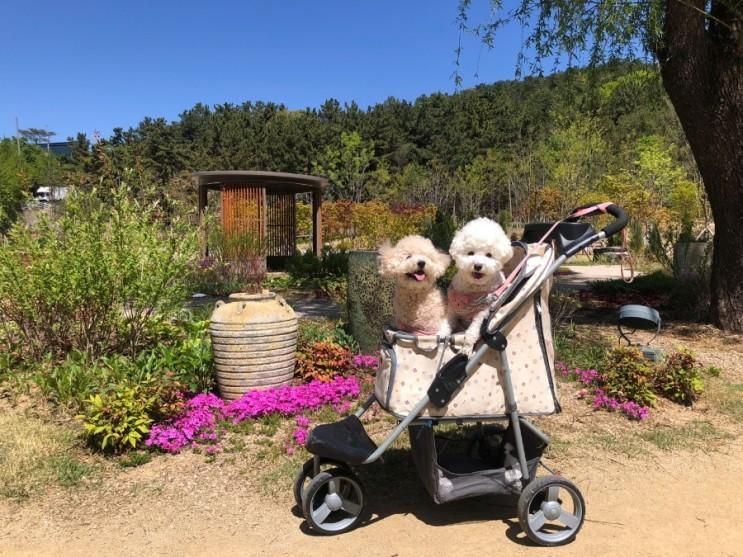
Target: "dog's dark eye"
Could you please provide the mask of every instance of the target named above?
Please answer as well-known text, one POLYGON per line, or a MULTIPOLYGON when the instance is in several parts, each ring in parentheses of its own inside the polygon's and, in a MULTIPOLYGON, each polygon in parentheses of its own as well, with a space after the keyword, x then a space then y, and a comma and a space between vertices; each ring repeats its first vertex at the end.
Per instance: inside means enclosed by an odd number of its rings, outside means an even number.
POLYGON ((413 256, 409 255, 408 255, 407 254, 406 259, 409 259, 413 256))
POLYGON ((492 254, 490 253, 488 253, 487 252, 486 257, 491 258, 492 258, 492 254))
POLYGON ((466 255, 471 256, 475 255, 474 254, 474 253, 475 252, 471 251, 466 255))

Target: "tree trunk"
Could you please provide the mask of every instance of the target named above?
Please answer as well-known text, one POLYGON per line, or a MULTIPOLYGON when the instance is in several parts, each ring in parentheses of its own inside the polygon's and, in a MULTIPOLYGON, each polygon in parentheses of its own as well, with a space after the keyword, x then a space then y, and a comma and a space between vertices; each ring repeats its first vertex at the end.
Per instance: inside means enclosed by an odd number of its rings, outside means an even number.
POLYGON ((743 164, 743 49, 740 38, 729 28, 740 25, 737 16, 715 2, 712 7, 712 16, 728 24, 723 26, 714 19, 707 19, 701 12, 705 7, 704 0, 682 3, 677 0, 667 0, 663 45, 657 50, 664 86, 674 106, 695 158, 707 192, 715 223, 714 249, 711 273, 711 289, 710 318, 712 323, 726 330, 743 332, 743 164))

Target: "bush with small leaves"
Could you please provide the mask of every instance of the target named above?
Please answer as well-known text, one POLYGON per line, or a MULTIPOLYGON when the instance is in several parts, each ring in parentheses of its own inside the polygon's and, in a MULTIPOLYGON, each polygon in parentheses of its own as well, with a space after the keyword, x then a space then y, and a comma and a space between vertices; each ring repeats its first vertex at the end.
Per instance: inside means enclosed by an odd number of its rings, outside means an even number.
POLYGON ((689 350, 681 349, 667 357, 664 363, 658 368, 655 380, 655 387, 658 393, 672 401, 682 404, 690 405, 699 398, 705 388, 702 377, 703 368, 689 350))
POLYGON ((651 363, 643 357, 642 353, 635 347, 620 347, 607 352, 601 369, 603 380, 603 386, 606 394, 614 398, 624 401, 628 400, 633 401, 643 406, 653 406, 656 400, 656 396, 654 392, 654 381, 655 371, 651 363))
POLYGON ((296 376, 307 382, 314 380, 318 380, 326 382, 330 381, 337 376, 346 374, 351 368, 351 362, 352 354, 350 350, 338 344, 328 341, 319 341, 311 344, 303 351, 297 352, 296 376))

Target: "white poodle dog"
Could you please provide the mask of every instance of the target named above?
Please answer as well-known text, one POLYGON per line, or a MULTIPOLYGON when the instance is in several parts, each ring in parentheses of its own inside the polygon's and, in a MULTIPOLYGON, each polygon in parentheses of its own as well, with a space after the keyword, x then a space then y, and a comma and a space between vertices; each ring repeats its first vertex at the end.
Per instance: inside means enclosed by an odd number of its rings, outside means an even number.
POLYGON ((438 251, 430 240, 416 235, 403 237, 394 247, 387 243, 380 248, 379 263, 381 275, 395 279, 395 288, 393 302, 393 324, 397 329, 416 334, 447 335, 451 332, 447 319, 446 300, 444 293, 436 286, 436 280, 444 274, 451 261, 449 255, 438 251))
POLYGON ((456 232, 449 249, 457 268, 457 272, 453 278, 447 294, 448 302, 448 320, 453 330, 466 328, 462 352, 469 357, 479 336, 482 320, 486 317, 493 293, 505 280, 503 272, 504 266, 513 255, 511 243, 500 225, 488 218, 479 218, 469 222, 456 232))

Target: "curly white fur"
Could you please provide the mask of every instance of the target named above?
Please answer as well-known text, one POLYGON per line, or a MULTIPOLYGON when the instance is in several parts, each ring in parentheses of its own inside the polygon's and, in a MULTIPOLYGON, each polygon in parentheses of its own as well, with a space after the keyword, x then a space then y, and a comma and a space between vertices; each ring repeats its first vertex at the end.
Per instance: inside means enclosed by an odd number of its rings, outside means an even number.
POLYGON ((491 299, 491 295, 504 280, 503 267, 513 255, 511 243, 500 225, 488 218, 478 218, 467 223, 455 234, 449 250, 458 269, 449 288, 448 297, 448 321, 456 331, 457 327, 466 328, 462 352, 467 356, 471 355, 475 344, 479 337, 481 321, 486 317, 491 299))
POLYGON ((381 275, 395 279, 395 289, 393 301, 393 310, 394 326, 399 329, 414 333, 447 335, 451 332, 447 321, 446 302, 444 294, 435 284, 437 279, 444 274, 451 261, 449 255, 438 251, 429 239, 413 235, 404 237, 394 247, 388 243, 379 248, 379 266, 381 275))

